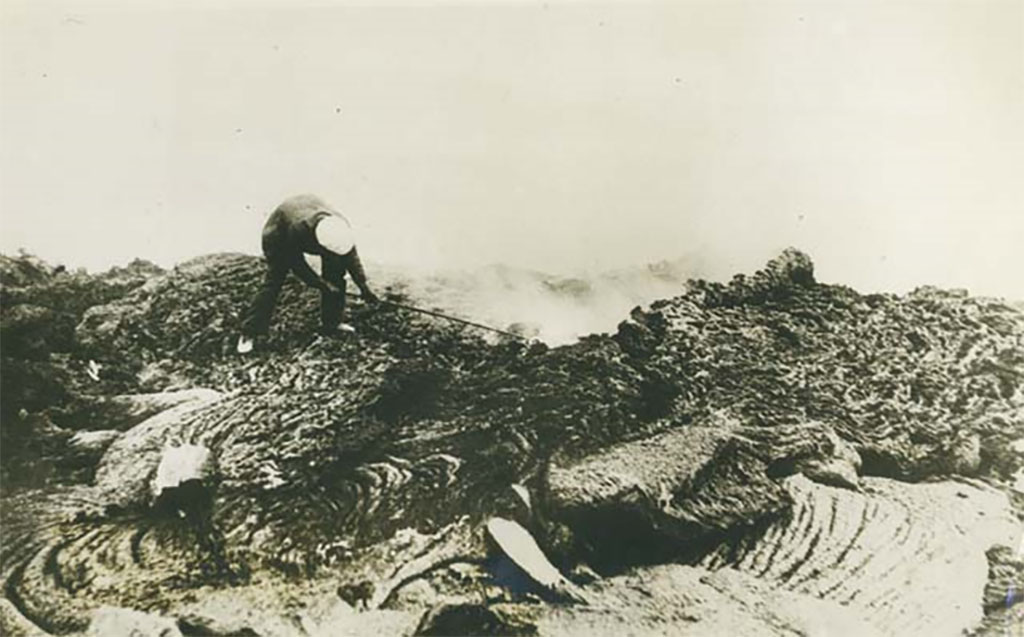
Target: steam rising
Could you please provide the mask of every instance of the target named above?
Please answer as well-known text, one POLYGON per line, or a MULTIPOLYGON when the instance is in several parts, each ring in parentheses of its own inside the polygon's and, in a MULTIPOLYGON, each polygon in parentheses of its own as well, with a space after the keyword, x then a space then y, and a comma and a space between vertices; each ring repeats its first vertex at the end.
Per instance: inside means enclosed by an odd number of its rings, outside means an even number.
POLYGON ((390 268, 371 268, 371 275, 407 295, 413 303, 421 307, 434 309, 541 340, 550 345, 567 344, 586 334, 614 331, 618 323, 625 319, 632 308, 681 294, 686 280, 703 276, 703 271, 695 260, 680 259, 650 265, 568 277, 552 275, 532 270, 496 265, 473 271, 438 271, 429 276, 416 276, 414 272, 390 268))

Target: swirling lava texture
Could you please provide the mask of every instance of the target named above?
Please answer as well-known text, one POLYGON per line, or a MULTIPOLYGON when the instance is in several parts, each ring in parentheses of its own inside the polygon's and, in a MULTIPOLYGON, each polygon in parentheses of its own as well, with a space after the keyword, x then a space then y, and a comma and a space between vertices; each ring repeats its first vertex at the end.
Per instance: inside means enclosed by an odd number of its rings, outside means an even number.
POLYGON ((97 607, 112 605, 175 617, 187 628, 206 598, 260 599, 255 591, 275 590, 274 602, 239 601, 265 635, 312 632, 294 610, 338 583, 374 582, 370 608, 396 604, 408 584, 459 560, 480 561, 489 554, 480 529, 489 516, 509 512, 508 485, 524 483, 536 502, 530 529, 555 562, 566 569, 587 561, 604 576, 590 586, 592 604, 577 608, 509 603, 542 633, 581 634, 602 626, 606 634, 628 620, 652 633, 738 631, 752 635, 816 630, 809 619, 833 611, 868 631, 891 634, 960 632, 982 622, 990 546, 1013 544, 1019 527, 1005 483, 1023 464, 1009 443, 1024 437, 1024 319, 1018 310, 996 301, 927 288, 905 296, 868 295, 816 282, 807 256, 789 250, 758 273, 724 285, 694 280, 676 297, 637 311, 612 335, 595 335, 560 348, 485 340, 472 332, 389 308, 351 308, 359 336, 343 341, 310 340, 316 300, 293 284, 285 290, 275 330, 261 354, 244 362, 229 355, 237 318, 261 271, 257 260, 231 255, 204 258, 153 278, 116 301, 88 309, 75 334, 82 347, 138 376, 155 366, 212 391, 166 409, 118 435, 97 464, 94 482, 6 496, 3 542, 4 622, 60 633, 86 630, 97 607), (215 465, 195 491, 154 495, 150 485, 165 448, 187 444, 208 447, 215 465), (737 613, 727 626, 720 610, 732 603, 737 613))

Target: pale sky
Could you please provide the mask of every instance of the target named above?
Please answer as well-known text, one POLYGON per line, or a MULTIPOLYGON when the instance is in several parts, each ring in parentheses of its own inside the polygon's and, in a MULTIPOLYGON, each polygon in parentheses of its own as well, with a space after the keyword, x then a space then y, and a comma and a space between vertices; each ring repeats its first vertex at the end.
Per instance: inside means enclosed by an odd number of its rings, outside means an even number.
POLYGON ((258 252, 262 220, 287 194, 315 192, 348 214, 360 233, 360 251, 370 261, 461 267, 500 262, 554 272, 609 268, 697 254, 723 273, 752 270, 789 244, 811 253, 821 280, 846 283, 864 291, 905 291, 923 283, 966 288, 977 294, 1024 296, 1024 1, 873 1, 606 3, 403 3, 390 6, 288 1, 170 2, 0 0, 0 251, 24 248, 50 260, 97 269, 142 256, 166 266, 194 255, 222 251, 258 252))

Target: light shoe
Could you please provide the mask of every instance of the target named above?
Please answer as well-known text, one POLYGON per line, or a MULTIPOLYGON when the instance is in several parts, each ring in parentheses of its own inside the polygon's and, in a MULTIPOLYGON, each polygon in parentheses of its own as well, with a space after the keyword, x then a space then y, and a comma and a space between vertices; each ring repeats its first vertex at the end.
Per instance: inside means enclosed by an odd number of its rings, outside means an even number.
POLYGON ((339 325, 333 328, 321 328, 318 332, 320 336, 327 338, 340 338, 356 332, 355 328, 349 324, 345 323, 340 323, 339 325))
POLYGON ((252 351, 254 346, 253 339, 243 335, 239 337, 237 344, 236 349, 239 354, 246 354, 252 351))

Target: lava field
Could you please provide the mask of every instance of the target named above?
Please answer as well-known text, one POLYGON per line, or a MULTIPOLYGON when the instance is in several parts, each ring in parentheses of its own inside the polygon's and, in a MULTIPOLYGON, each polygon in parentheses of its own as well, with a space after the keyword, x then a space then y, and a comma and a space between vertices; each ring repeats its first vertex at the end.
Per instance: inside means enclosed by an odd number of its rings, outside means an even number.
MULTIPOLYGON (((691 279, 673 296, 633 310, 613 331, 558 346, 500 336, 393 307, 349 304, 355 334, 345 339, 316 338, 319 296, 292 279, 284 289, 269 338, 249 357, 234 353, 241 312, 257 289, 265 266, 255 257, 227 254, 198 258, 166 271, 141 261, 97 275, 64 271, 26 255, 0 258, 2 519, 0 627, 4 634, 110 634, 129 625, 144 635, 510 635, 925 635, 998 634, 1022 621, 1024 496, 1013 484, 1024 464, 1024 312, 1003 301, 924 286, 906 295, 868 294, 816 281, 810 257, 790 248, 759 271, 721 283, 691 279), (526 529, 561 578, 555 587, 494 540, 487 524, 498 517, 526 529), (153 481, 169 448, 208 449, 201 479, 160 491, 153 481)), ((405 303, 400 286, 385 283, 383 297, 405 303)))

